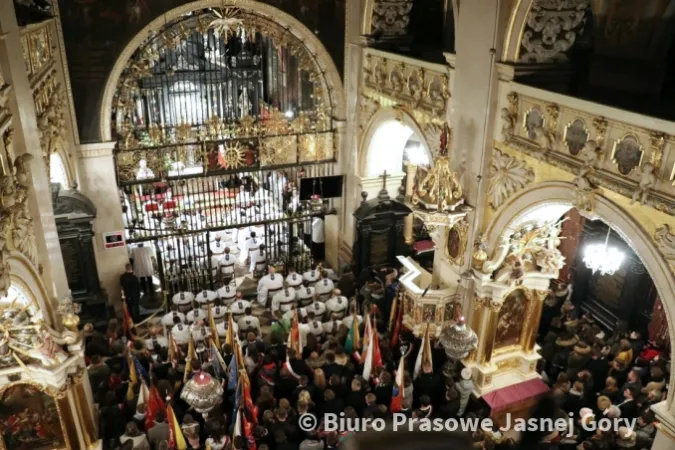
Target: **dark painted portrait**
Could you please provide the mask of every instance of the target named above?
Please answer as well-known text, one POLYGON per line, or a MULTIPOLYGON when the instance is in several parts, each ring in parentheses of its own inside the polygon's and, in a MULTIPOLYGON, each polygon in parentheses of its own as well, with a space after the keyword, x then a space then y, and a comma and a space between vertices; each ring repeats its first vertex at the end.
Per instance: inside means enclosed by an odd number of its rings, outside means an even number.
POLYGON ((516 289, 507 296, 499 312, 498 321, 495 336, 495 348, 499 348, 518 344, 524 325, 524 321, 527 304, 525 293, 522 289, 516 289))

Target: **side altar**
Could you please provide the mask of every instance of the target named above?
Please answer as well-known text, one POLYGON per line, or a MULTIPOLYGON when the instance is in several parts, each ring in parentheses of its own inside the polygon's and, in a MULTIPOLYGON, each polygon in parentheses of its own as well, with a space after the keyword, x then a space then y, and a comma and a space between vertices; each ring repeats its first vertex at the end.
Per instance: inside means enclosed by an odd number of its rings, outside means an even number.
POLYGON ((483 247, 474 252, 472 264, 474 281, 473 310, 471 325, 478 333, 480 345, 463 363, 472 370, 476 394, 481 396, 504 387, 539 378, 536 367, 539 356, 536 338, 544 301, 548 293, 550 282, 558 277, 558 271, 563 265, 564 258, 557 248, 559 244, 560 222, 529 222, 514 224, 503 232, 491 259, 483 247))

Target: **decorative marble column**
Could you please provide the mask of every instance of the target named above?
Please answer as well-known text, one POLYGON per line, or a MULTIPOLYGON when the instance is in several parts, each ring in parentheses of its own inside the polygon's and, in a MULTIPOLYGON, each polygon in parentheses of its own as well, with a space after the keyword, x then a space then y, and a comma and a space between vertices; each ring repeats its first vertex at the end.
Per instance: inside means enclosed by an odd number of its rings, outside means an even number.
MULTIPOLYGON (((10 150, 12 162, 19 155, 27 153, 33 156, 33 160, 29 164, 28 182, 33 186, 28 195, 28 208, 32 221, 36 244, 37 262, 41 269, 41 277, 52 299, 59 299, 65 297, 69 291, 64 265, 53 212, 50 179, 43 157, 34 101, 27 73, 22 49, 21 34, 17 22, 13 2, 4 0, 0 4, 0 70, 5 84, 11 87, 7 94, 12 123, 11 127, 13 131, 12 137, 6 140, 6 145, 10 150)), ((48 319, 51 314, 45 314, 48 319)), ((56 326, 60 324, 49 324, 56 326)))
MULTIPOLYGON (((407 161, 405 164, 406 171, 405 182, 405 202, 409 204, 411 203, 413 193, 415 177, 417 169, 417 166, 407 161)), ((413 229, 414 219, 413 215, 411 214, 404 219, 404 237, 407 245, 412 245, 414 242, 413 229)))
POLYGON ((93 143, 80 145, 79 157, 81 188, 82 193, 93 202, 97 209, 97 215, 93 225, 95 233, 94 247, 100 282, 106 291, 113 306, 117 307, 119 303, 120 293, 119 277, 124 270, 124 266, 129 260, 126 246, 109 249, 104 249, 103 233, 124 230, 120 199, 115 176, 115 170, 112 150, 116 146, 114 142, 93 143))
POLYGON ((653 450, 672 450, 675 446, 675 412, 668 409, 668 401, 666 400, 651 407, 659 422, 657 426, 657 431, 656 436, 651 448, 653 450))

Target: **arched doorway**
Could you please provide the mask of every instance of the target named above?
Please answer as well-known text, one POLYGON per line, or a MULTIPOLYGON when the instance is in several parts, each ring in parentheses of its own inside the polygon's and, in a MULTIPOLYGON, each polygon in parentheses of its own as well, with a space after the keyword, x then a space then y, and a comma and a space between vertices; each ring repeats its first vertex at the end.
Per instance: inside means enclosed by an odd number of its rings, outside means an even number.
MULTIPOLYGON (((668 264, 642 226, 620 207, 602 196, 598 196, 593 213, 587 216, 589 220, 601 221, 610 226, 613 233, 620 237, 639 259, 649 275, 657 292, 666 316, 672 354, 675 342, 672 317, 675 312, 675 280, 668 264)), ((574 187, 571 183, 561 182, 546 182, 533 185, 499 208, 486 230, 488 252, 494 251, 517 230, 527 223, 546 222, 554 221, 573 208, 571 200, 574 196, 574 187)), ((670 390, 673 386, 673 378, 670 379, 670 390)), ((668 398, 668 405, 672 405, 672 399, 668 398)))

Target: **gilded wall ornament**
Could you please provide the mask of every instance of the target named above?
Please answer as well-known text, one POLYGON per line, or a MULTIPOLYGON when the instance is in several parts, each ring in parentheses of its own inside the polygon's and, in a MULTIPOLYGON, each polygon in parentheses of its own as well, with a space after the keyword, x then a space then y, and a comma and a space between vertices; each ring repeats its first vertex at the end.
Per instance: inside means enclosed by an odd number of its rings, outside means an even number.
POLYGON ((495 209, 499 208, 509 196, 521 189, 534 180, 534 173, 524 162, 499 151, 495 149, 492 155, 489 177, 488 193, 490 205, 495 209))
POLYGON ((293 164, 297 162, 297 140, 295 136, 282 136, 278 137, 272 137, 263 139, 260 155, 260 159, 261 165, 266 166, 288 164, 293 164))
POLYGON ((559 63, 568 61, 567 52, 571 49, 575 42, 578 34, 582 32, 587 19, 587 13, 590 8, 590 0, 534 0, 527 18, 521 42, 520 62, 529 63, 559 63))
POLYGON ((429 123, 424 129, 424 136, 429 146, 429 149, 432 155, 433 156, 437 155, 440 149, 441 136, 443 132, 443 126, 439 125, 435 123, 429 123))
POLYGON ((667 136, 663 133, 657 132, 650 132, 651 154, 651 161, 654 167, 655 172, 658 172, 660 170, 667 136))
POLYGON ((502 109, 500 113, 502 120, 502 137, 505 142, 510 141, 513 136, 515 130, 518 114, 518 93, 512 92, 507 95, 508 106, 502 109))
POLYGON ((576 119, 565 127, 564 139, 564 143, 571 155, 576 156, 580 153, 588 141, 589 137, 589 133, 582 119, 576 119))
POLYGON ((230 37, 235 36, 244 25, 243 21, 240 17, 240 10, 237 8, 227 8, 217 9, 215 8, 211 10, 216 17, 208 25, 208 29, 212 29, 216 35, 222 39, 224 43, 227 43, 230 37))
POLYGON ((379 34, 384 38, 400 37, 406 35, 409 22, 409 14, 413 5, 413 0, 374 0, 371 22, 371 33, 375 33, 379 34))
POLYGON ((659 250, 670 265, 672 270, 675 271, 675 234, 673 234, 669 225, 665 224, 658 228, 653 236, 659 250))
POLYGON ((644 153, 636 135, 628 134, 615 142, 612 154, 612 160, 616 165, 619 172, 623 175, 629 175, 634 169, 640 165, 644 153))

